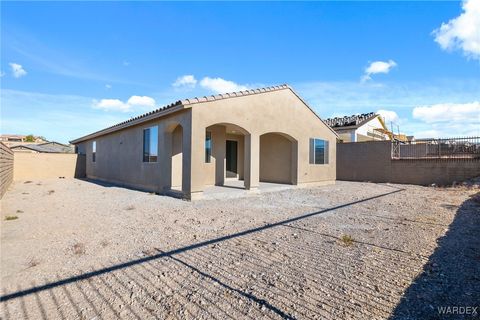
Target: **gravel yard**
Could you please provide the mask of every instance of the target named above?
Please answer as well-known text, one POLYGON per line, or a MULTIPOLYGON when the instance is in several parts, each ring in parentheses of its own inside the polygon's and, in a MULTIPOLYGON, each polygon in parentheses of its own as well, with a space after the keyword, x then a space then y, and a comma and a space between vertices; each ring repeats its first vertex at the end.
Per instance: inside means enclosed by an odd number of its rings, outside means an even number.
MULTIPOLYGON (((334 185, 257 194, 237 199, 186 201, 121 188, 104 186, 81 180, 61 179, 14 183, 2 200, 1 225, 1 319, 226 319, 386 319, 440 319, 439 308, 451 306, 480 307, 480 201, 472 196, 480 190, 461 187, 445 189, 405 185, 341 182, 334 185)), ((471 319, 476 315, 464 314, 449 317, 471 319)))

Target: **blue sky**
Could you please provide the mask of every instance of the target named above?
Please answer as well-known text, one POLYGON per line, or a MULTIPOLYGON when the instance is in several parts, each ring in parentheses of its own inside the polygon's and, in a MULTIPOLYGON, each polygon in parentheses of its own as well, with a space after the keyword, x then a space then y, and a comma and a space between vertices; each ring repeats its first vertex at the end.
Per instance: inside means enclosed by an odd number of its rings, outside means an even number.
POLYGON ((65 142, 182 98, 240 89, 288 83, 324 118, 381 110, 388 122, 392 121, 404 132, 418 137, 480 135, 480 0, 469 0, 465 2, 297 2, 281 3, 239 2, 227 3, 93 2, 53 3, 3 2, 1 14, 1 133, 37 134, 53 140, 65 142))

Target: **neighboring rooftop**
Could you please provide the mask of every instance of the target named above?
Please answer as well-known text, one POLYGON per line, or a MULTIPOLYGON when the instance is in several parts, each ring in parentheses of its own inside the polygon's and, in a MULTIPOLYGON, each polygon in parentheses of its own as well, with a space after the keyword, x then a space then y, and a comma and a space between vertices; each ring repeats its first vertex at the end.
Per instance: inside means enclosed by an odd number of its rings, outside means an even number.
POLYGON ((33 144, 24 144, 16 145, 9 148, 13 150, 13 151, 17 151, 28 150, 35 152, 44 153, 73 153, 75 149, 71 146, 66 145, 56 142, 45 142, 47 143, 33 144))
POLYGON ((0 141, 4 142, 7 146, 12 146, 18 144, 28 144, 37 143, 48 142, 43 137, 39 136, 26 135, 10 134, 1 134, 0 137, 0 141), (31 138, 29 139, 26 138, 31 138))
POLYGON ((359 114, 355 115, 325 119, 324 122, 328 125, 333 128, 353 127, 357 127, 360 126, 364 123, 378 116, 379 115, 373 112, 369 113, 359 114))

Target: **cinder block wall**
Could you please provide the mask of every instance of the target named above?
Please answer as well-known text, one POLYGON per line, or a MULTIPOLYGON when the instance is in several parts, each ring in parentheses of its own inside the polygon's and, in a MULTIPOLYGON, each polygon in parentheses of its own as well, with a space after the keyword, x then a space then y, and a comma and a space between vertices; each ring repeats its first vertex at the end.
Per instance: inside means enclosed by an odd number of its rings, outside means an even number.
POLYGON ((62 177, 69 178, 81 178, 85 177, 85 155, 74 154, 32 153, 14 153, 13 177, 14 181, 49 179, 62 177))
POLYGON ((7 146, 0 142, 0 178, 1 182, 0 191, 0 198, 2 197, 13 180, 14 164, 14 158, 13 153, 7 146))
POLYGON ((480 159, 473 160, 463 159, 440 159, 424 160, 420 159, 410 160, 391 160, 391 143, 387 141, 371 142, 343 143, 337 144, 337 180, 358 181, 385 182, 408 184, 428 185, 434 183, 440 185, 445 185, 475 177, 480 176, 480 159))

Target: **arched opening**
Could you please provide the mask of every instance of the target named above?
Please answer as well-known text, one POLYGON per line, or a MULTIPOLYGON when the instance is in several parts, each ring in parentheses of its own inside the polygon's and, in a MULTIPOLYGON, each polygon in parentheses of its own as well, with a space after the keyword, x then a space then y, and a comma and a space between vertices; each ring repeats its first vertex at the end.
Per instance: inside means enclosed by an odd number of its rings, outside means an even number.
POLYGON ((245 162, 246 146, 245 141, 245 137, 249 134, 247 130, 237 125, 230 123, 217 123, 206 128, 206 156, 205 161, 207 164, 207 173, 206 184, 237 188, 244 188, 245 162))
POLYGON ((259 173, 259 178, 260 182, 266 182, 288 184, 297 184, 297 141, 290 136, 283 133, 271 132, 273 133, 267 133, 260 136, 260 150, 259 173))
POLYGON ((177 191, 182 191, 183 167, 183 128, 179 123, 171 132, 171 183, 171 189, 177 191))

